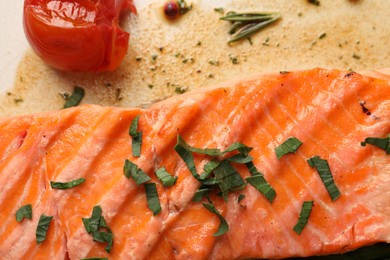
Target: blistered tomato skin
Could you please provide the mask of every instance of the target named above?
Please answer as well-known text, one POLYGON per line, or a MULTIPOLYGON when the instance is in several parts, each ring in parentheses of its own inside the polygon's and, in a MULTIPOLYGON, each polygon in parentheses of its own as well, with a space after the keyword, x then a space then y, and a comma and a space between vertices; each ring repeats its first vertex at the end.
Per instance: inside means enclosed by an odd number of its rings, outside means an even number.
POLYGON ((129 34, 119 27, 119 19, 124 13, 129 11, 136 12, 131 0, 25 0, 23 19, 25 33, 28 41, 35 52, 48 64, 56 69, 68 71, 111 71, 116 69, 121 63, 127 51, 128 47, 129 34))

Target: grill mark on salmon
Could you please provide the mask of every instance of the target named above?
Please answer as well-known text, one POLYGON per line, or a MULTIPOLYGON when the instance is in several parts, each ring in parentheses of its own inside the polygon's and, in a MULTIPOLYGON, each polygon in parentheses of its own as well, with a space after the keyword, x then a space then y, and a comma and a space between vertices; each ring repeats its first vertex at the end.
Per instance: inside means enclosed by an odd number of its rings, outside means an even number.
MULTIPOLYGON (((92 236, 86 233, 81 218, 90 217, 93 206, 100 205, 107 223, 114 233, 114 244, 109 258, 161 259, 165 256, 178 259, 278 258, 343 252, 376 242, 390 241, 390 206, 390 192, 386 190, 390 183, 389 157, 375 147, 361 147, 359 143, 369 136, 385 136, 390 130, 389 82, 356 74, 345 77, 345 72, 316 69, 279 75, 265 75, 244 81, 227 84, 186 94, 158 103, 147 109, 126 109, 85 106, 50 113, 1 120, 0 124, 6 133, 0 140, 1 147, 0 183, 11 187, 0 192, 7 196, 1 203, 9 208, 0 216, 10 225, 0 230, 0 252, 12 258, 60 258, 107 257, 104 244, 93 242, 92 236), (217 196, 211 195, 214 204, 229 223, 230 231, 221 237, 213 237, 220 220, 198 203, 190 202, 200 183, 195 180, 173 148, 179 133, 191 145, 198 147, 216 147, 222 150, 237 140, 255 148, 250 154, 254 159, 254 163, 278 193, 272 205, 253 187, 249 184, 244 190, 230 194, 228 204, 217 196), (123 176, 124 159, 130 159, 148 174, 157 185, 162 211, 156 217, 147 207, 144 188, 123 176), (315 169, 310 168, 306 161, 316 154, 328 160, 334 179, 342 194, 336 202, 332 202, 315 169), (143 133, 142 155, 138 158, 131 157, 131 140, 128 129, 133 118, 141 113, 139 128, 143 133), (273 149, 290 136, 297 136, 304 145, 295 153, 277 160, 273 149), (292 229, 298 218, 301 205, 304 200, 314 200, 314 207, 308 223, 301 235, 297 235, 292 229), (37 247, 35 239, 35 229, 40 213, 54 216, 45 242, 37 247), (153 172, 162 166, 179 179, 174 187, 164 188, 153 172), (67 181, 81 177, 87 178, 85 183, 70 190, 52 190, 49 181, 67 181), (33 204, 33 220, 14 221, 14 213, 22 204, 33 204), (370 105, 371 117, 362 112, 360 103, 362 99, 370 105), (20 137, 24 130, 28 133, 19 148, 20 137), (10 173, 14 173, 16 181, 9 183, 10 173), (241 193, 246 196, 239 204, 237 198, 241 193), (21 187, 20 191, 12 189, 17 184, 21 187), (21 171, 14 170, 22 163, 21 171)), ((206 155, 193 155, 199 173, 208 159, 206 155)), ((243 178, 250 175, 245 167, 234 165, 243 178)))

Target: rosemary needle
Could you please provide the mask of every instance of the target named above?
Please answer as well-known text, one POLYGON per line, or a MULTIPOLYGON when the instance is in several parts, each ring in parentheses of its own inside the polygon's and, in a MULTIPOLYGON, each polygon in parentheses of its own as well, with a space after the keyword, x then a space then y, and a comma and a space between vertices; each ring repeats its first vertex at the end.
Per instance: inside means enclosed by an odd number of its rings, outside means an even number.
POLYGON ((265 21, 270 19, 274 17, 278 13, 239 13, 229 12, 231 13, 227 13, 227 15, 220 18, 220 20, 231 21, 249 22, 253 22, 257 21, 257 22, 261 21, 265 21))
POLYGON ((232 22, 232 26, 229 32, 231 36, 228 41, 229 43, 241 40, 249 37, 253 34, 270 24, 274 22, 280 18, 280 15, 277 13, 239 13, 231 12, 224 16, 219 19, 222 20, 232 22))
POLYGON ((244 25, 244 23, 239 21, 237 21, 233 23, 229 31, 229 34, 234 34, 238 29, 244 25))

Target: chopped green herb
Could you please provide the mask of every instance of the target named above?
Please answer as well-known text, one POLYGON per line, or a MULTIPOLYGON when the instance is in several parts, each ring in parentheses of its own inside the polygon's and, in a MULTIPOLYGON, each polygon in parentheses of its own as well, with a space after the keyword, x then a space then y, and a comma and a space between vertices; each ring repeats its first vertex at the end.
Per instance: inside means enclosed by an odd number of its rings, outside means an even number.
POLYGON ((138 130, 138 124, 140 116, 139 114, 138 116, 137 116, 132 120, 131 125, 129 129, 129 135, 134 138, 135 137, 139 136, 138 135, 137 128, 138 130))
POLYGON ((161 208, 157 190, 156 185, 155 183, 147 183, 145 184, 144 184, 147 200, 148 206, 149 208, 153 213, 155 215, 159 214, 161 212, 161 208))
POLYGON ((211 204, 203 203, 203 205, 208 211, 217 215, 217 216, 220 220, 220 224, 218 229, 216 233, 213 234, 213 236, 220 236, 226 233, 229 229, 229 227, 227 222, 225 219, 215 207, 213 204, 211 204))
POLYGON ((219 65, 219 61, 211 60, 208 61, 208 62, 210 65, 217 66, 219 65))
POLYGON ((229 43, 241 40, 249 37, 260 30, 264 28, 268 25, 274 22, 280 18, 280 15, 276 13, 241 13, 241 14, 233 12, 229 12, 226 16, 221 17, 220 20, 228 21, 232 23, 232 26, 229 32, 231 35, 228 42, 229 43))
POLYGON ((180 135, 178 135, 177 140, 177 145, 179 145, 183 147, 185 149, 190 152, 212 156, 217 156, 221 155, 221 153, 219 149, 217 149, 203 148, 205 149, 193 147, 187 144, 184 140, 180 135))
POLYGON ((90 233, 93 231, 97 231, 100 227, 101 220, 101 216, 102 210, 100 206, 95 206, 93 209, 92 213, 91 218, 82 218, 83 223, 87 232, 90 233))
POLYGON ((73 181, 62 183, 64 182, 55 182, 51 181, 50 184, 51 184, 51 188, 56 189, 61 189, 65 190, 66 189, 73 188, 80 185, 85 182, 85 178, 78 178, 80 179, 72 180, 73 181))
POLYGON ((235 190, 243 189, 246 184, 240 175, 231 164, 232 163, 248 164, 252 161, 252 157, 247 154, 252 150, 252 148, 238 142, 232 144, 222 152, 220 149, 200 148, 193 147, 187 144, 179 134, 178 136, 178 141, 175 147, 175 149, 184 161, 192 174, 202 185, 199 191, 194 197, 196 201, 200 200, 213 187, 218 187, 225 201, 228 201, 228 193, 235 190), (236 151, 240 154, 235 154, 221 161, 219 159, 215 158, 208 162, 204 166, 204 172, 200 175, 198 174, 192 153, 202 154, 214 157, 221 156, 227 153, 236 151), (215 176, 210 177, 211 173, 215 176))
POLYGON ((209 177, 211 178, 207 178, 203 180, 201 180, 202 184, 206 187, 215 187, 219 185, 220 183, 221 182, 214 177, 209 177))
POLYGON ((214 11, 222 14, 226 11, 223 10, 225 9, 221 7, 217 8, 214 8, 214 11))
POLYGON ((177 176, 172 177, 166 170, 164 167, 162 167, 156 171, 156 174, 159 179, 163 184, 164 187, 168 187, 172 186, 176 183, 177 179, 177 176))
MULTIPOLYGON (((251 161, 252 159, 248 154, 252 149, 252 148, 238 142, 231 144, 226 150, 222 151, 216 148, 199 148, 193 147, 187 144, 179 134, 177 138, 177 143, 175 147, 176 152, 180 155, 190 171, 195 178, 201 182, 207 185, 211 185, 218 184, 219 180, 210 179, 205 181, 208 176, 220 166, 221 161, 214 159, 204 165, 204 173, 201 175, 199 175, 196 169, 192 153, 195 153, 207 155, 214 157, 221 156, 227 153, 239 150, 240 154, 234 155, 227 159, 223 167, 229 167, 229 161, 239 163, 246 163, 251 161)), ((233 167, 231 168, 235 171, 233 167)))
POLYGON ((94 232, 93 235, 93 240, 97 242, 103 243, 107 243, 107 245, 105 248, 106 252, 110 253, 113 245, 113 234, 110 230, 109 232, 94 232))
POLYGON ((321 39, 325 38, 327 34, 325 33, 321 33, 318 38, 321 39))
POLYGON ((270 41, 269 37, 267 37, 262 44, 264 46, 269 46, 269 39, 270 41))
POLYGON ((359 60, 361 57, 358 55, 354 53, 352 56, 353 58, 359 60))
POLYGON ((266 181, 263 175, 257 175, 249 177, 248 176, 245 180, 259 191, 267 198, 270 203, 272 203, 276 195, 276 193, 272 186, 266 181))
POLYGON ((236 65, 239 64, 238 58, 235 56, 230 55, 229 57, 232 63, 232 64, 236 65))
POLYGON ((254 162, 250 162, 246 164, 246 165, 252 176, 246 178, 246 181, 254 187, 266 197, 271 204, 273 202, 275 197, 276 197, 276 193, 274 189, 266 180, 263 175, 257 169, 253 163, 254 162))
POLYGON ((14 101, 15 104, 22 103, 24 100, 21 98, 15 98, 14 101))
POLYGON ((87 233, 91 233, 91 229, 89 225, 89 219, 87 218, 82 218, 82 221, 85 228, 87 232, 87 233))
POLYGON ((142 131, 138 132, 137 137, 133 137, 132 140, 132 155, 135 157, 139 157, 141 152, 142 142, 142 131))
POLYGON ((180 94, 182 94, 186 92, 188 90, 186 88, 180 87, 176 87, 175 89, 175 93, 180 94))
POLYGON ((105 248, 106 252, 110 253, 113 243, 113 234, 109 227, 108 227, 104 218, 101 214, 102 214, 102 210, 100 206, 94 206, 91 217, 89 218, 82 218, 82 221, 86 230, 88 234, 92 234, 93 240, 97 242, 103 243, 107 243, 107 246, 105 248))
POLYGON ((243 154, 239 153, 241 154, 236 154, 228 158, 227 157, 227 162, 228 161, 240 164, 245 164, 250 162, 254 159, 251 156, 247 155, 247 156, 243 154))
POLYGON ((205 180, 219 165, 222 162, 216 159, 213 159, 205 164, 203 170, 205 171, 201 174, 200 178, 201 180, 205 180))
POLYGON ((318 156, 315 156, 307 160, 310 166, 313 168, 315 167, 320 176, 320 177, 326 188, 332 200, 333 201, 334 201, 340 197, 340 192, 334 182, 333 177, 330 170, 329 165, 327 161, 322 159, 318 156))
POLYGON ((190 63, 194 63, 194 59, 192 58, 184 58, 182 61, 183 64, 190 63))
POLYGON ((153 89, 154 85, 150 84, 148 84, 148 87, 151 89, 153 89))
POLYGON ((102 218, 101 216, 100 220, 100 224, 99 222, 100 228, 106 228, 107 230, 111 230, 110 229, 107 224, 103 216, 102 218))
POLYGON ((30 204, 26 204, 28 205, 23 206, 17 210, 15 215, 16 219, 17 222, 21 222, 24 218, 30 219, 31 221, 32 217, 32 205, 30 204))
POLYGON ((203 197, 207 195, 211 190, 212 189, 207 188, 203 188, 198 190, 197 190, 192 200, 193 202, 197 202, 201 201, 203 197))
POLYGON ((302 207, 297 224, 295 225, 293 229, 296 233, 301 234, 301 233, 306 225, 312 209, 313 205, 313 201, 307 201, 303 203, 302 207))
POLYGON ((135 181, 138 186, 150 180, 151 178, 141 169, 139 169, 137 165, 127 159, 125 160, 124 169, 124 174, 127 178, 131 178, 130 177, 135 181))
POLYGON ((366 144, 370 144, 375 146, 385 151, 387 153, 385 154, 390 154, 390 134, 389 136, 385 138, 381 138, 371 137, 366 138, 364 142, 361 142, 362 147, 363 146, 366 146, 366 144))
POLYGON ((187 167, 193 176, 198 180, 200 180, 200 177, 195 166, 195 164, 191 149, 192 149, 192 147, 188 145, 180 135, 178 135, 177 138, 177 143, 174 148, 175 150, 185 163, 187 167))
POLYGON ((85 93, 84 89, 78 86, 75 86, 74 89, 73 93, 69 97, 65 103, 64 105, 64 109, 76 106, 80 103, 83 98, 85 93))
POLYGON ((240 194, 238 198, 238 202, 237 200, 238 203, 245 198, 245 195, 244 194, 240 194))
POLYGON ((41 244, 46 238, 48 229, 49 229, 50 223, 53 217, 54 216, 47 216, 43 214, 40 217, 37 227, 36 232, 36 238, 37 244, 41 244))
POLYGON ((318 0, 307 0, 309 4, 310 3, 314 5, 319 6, 320 6, 320 1, 318 0))
POLYGON ((245 187, 245 183, 241 176, 226 159, 220 163, 218 167, 213 171, 217 181, 223 197, 226 202, 228 201, 228 197, 227 196, 229 191, 238 190, 242 189, 245 187))
POLYGON ((244 144, 238 142, 234 142, 236 143, 231 144, 227 149, 223 151, 221 155, 225 154, 226 153, 232 152, 237 150, 238 151, 242 154, 246 156, 247 156, 249 152, 254 148, 250 147, 249 147, 244 144))
POLYGON ((158 56, 157 54, 153 54, 151 55, 152 61, 156 61, 156 60, 158 56))
POLYGON ((251 176, 262 175, 257 169, 254 164, 253 162, 248 162, 250 163, 246 163, 246 165, 251 175, 251 176))
POLYGON ((302 142, 296 138, 295 137, 291 137, 288 139, 279 146, 275 148, 275 152, 277 156, 278 160, 279 159, 283 156, 289 153, 295 153, 302 144, 302 142))
POLYGON ((135 157, 139 157, 140 155, 142 143, 142 133, 141 131, 137 131, 138 127, 138 123, 139 121, 140 115, 138 115, 132 120, 131 125, 129 130, 129 134, 132 138, 132 155, 135 157))

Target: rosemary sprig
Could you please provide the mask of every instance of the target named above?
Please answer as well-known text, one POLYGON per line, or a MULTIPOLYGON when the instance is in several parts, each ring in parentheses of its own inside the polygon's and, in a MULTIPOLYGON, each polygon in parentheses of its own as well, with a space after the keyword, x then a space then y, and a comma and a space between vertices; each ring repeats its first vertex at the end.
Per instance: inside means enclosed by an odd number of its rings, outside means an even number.
POLYGON ((228 21, 232 23, 231 29, 229 31, 230 37, 228 43, 236 42, 242 39, 249 38, 253 34, 279 19, 280 15, 277 13, 270 13, 266 12, 262 13, 241 13, 229 12, 224 16, 219 18, 221 20, 228 21))

